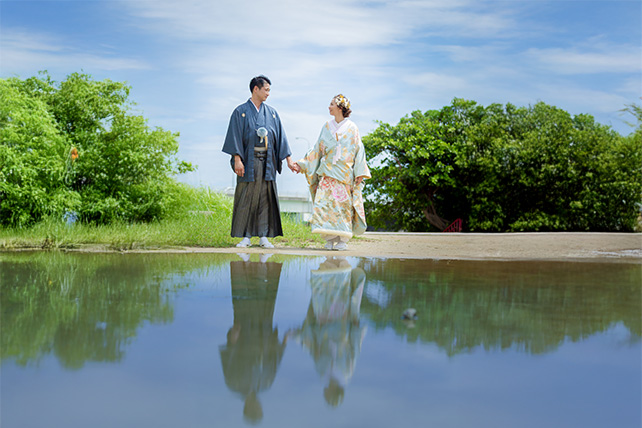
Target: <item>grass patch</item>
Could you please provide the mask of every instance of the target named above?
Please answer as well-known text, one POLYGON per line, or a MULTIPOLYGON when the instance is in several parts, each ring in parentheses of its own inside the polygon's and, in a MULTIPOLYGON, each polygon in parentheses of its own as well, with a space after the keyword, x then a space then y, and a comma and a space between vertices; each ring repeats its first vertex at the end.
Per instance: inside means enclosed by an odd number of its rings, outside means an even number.
MULTIPOLYGON (((99 225, 79 223, 67 224, 60 219, 47 219, 28 228, 0 228, 0 249, 22 249, 31 248, 54 249, 71 249, 94 245, 102 246, 114 250, 149 249, 190 246, 197 247, 231 247, 240 240, 230 237, 230 230, 232 210, 232 201, 229 197, 206 188, 183 187, 179 200, 170 217, 155 222, 143 223, 116 222, 104 225, 99 225)), ((299 222, 287 215, 282 215, 284 236, 275 238, 273 242, 278 246, 302 247, 317 246, 322 242, 320 237, 311 233, 308 225, 299 222)))

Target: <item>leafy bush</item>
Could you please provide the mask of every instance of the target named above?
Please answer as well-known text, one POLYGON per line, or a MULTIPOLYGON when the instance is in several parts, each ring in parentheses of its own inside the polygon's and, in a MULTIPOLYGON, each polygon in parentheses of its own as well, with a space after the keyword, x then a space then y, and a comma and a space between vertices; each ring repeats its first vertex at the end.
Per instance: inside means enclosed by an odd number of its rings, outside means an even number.
POLYGON ((44 101, 20 91, 15 82, 0 79, 0 224, 24 225, 48 215, 61 216, 65 211, 78 209, 80 205, 80 195, 64 183, 70 169, 69 152, 70 148, 66 138, 59 131, 54 117, 44 101))
POLYGON ((541 103, 529 107, 503 106, 496 104, 484 107, 470 101, 457 99, 440 111, 414 112, 394 126, 383 123, 363 140, 372 165, 373 179, 366 188, 369 224, 379 228, 415 230, 443 230, 453 219, 462 218, 466 229, 473 231, 552 231, 561 230, 634 231, 642 195, 642 125, 630 136, 623 137, 609 127, 596 123, 590 115, 572 116, 561 109, 541 103))
POLYGON ((0 89, 0 176, 3 180, 0 189, 0 224, 24 226, 37 221, 48 215, 60 216, 65 212, 75 211, 82 221, 105 223, 116 220, 129 221, 149 221, 167 216, 176 202, 176 174, 192 170, 193 166, 177 159, 178 135, 159 128, 150 129, 145 118, 130 112, 133 103, 128 100, 130 88, 124 83, 109 81, 93 81, 89 75, 74 73, 61 83, 54 82, 44 73, 40 76, 21 80, 16 78, 2 79, 0 89))

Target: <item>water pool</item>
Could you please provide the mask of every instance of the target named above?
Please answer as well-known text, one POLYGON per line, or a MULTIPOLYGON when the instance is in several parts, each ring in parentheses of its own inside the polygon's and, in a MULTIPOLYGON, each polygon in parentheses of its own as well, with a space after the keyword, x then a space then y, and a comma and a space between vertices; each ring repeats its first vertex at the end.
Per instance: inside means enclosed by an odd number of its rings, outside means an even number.
POLYGON ((74 254, 38 252, 0 254, 1 330, 1 426, 6 427, 232 427, 250 425, 266 427, 604 427, 641 427, 642 333, 641 265, 628 263, 446 261, 241 254, 74 254), (407 308, 415 308, 417 319, 403 319, 407 308))

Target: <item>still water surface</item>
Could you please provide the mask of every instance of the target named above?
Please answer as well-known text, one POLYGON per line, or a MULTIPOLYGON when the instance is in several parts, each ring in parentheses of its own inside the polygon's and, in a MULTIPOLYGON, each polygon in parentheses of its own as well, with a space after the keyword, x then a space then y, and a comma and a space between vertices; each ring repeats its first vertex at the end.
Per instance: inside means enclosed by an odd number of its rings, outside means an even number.
POLYGON ((231 427, 253 425, 264 427, 641 427, 642 333, 641 264, 606 263, 432 261, 251 255, 247 262, 238 254, 153 255, 31 253, 0 255, 1 329, 1 427, 231 427), (403 320, 401 314, 409 307, 417 309, 417 320, 403 320))

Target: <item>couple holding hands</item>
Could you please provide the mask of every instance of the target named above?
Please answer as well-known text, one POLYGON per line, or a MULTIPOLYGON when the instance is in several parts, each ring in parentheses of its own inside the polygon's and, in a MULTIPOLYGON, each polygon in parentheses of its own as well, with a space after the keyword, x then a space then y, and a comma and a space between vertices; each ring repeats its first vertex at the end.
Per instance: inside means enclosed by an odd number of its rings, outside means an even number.
POLYGON ((330 102, 329 113, 333 118, 324 125, 315 146, 300 161, 292 162, 290 148, 279 116, 275 109, 265 104, 270 92, 271 81, 263 75, 252 78, 250 84, 251 98, 245 103, 237 107, 232 114, 222 151, 231 156, 231 166, 237 176, 231 231, 231 236, 243 238, 236 247, 248 247, 252 236, 259 236, 259 245, 266 248, 274 248, 267 238, 283 236, 276 184, 276 172, 280 173, 283 159, 293 172, 305 174, 313 201, 311 225, 312 233, 320 233, 326 241, 325 249, 346 250, 349 239, 364 232, 366 225, 362 194, 363 180, 371 177, 365 158, 365 151, 357 126, 350 119, 350 101, 342 94, 335 96, 330 102))

